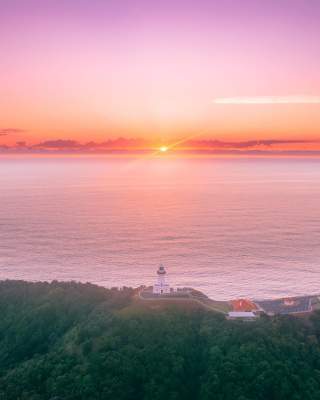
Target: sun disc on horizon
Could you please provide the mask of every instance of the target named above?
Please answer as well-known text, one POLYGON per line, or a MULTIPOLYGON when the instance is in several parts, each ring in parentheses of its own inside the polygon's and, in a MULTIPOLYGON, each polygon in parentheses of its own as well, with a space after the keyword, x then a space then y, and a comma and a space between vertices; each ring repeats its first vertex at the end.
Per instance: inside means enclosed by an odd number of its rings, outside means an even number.
POLYGON ((168 148, 167 146, 162 146, 159 148, 160 152, 167 152, 168 148))

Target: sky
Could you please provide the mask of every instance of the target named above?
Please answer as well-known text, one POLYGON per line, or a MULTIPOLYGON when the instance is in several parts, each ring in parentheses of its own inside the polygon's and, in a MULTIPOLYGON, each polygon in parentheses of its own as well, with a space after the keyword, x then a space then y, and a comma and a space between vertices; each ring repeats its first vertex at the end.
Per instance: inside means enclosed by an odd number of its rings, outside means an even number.
POLYGON ((109 143, 120 137, 127 139, 137 138, 148 145, 203 142, 210 140, 216 143, 242 143, 267 140, 297 148, 320 148, 317 143, 320 138, 320 0, 164 0, 0 0, 0 147, 43 146, 47 143, 109 143))

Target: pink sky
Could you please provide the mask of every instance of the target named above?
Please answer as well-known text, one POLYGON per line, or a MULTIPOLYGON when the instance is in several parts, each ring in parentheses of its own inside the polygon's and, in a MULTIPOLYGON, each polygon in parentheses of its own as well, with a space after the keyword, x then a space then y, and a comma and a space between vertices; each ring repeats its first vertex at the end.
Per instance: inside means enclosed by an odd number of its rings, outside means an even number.
POLYGON ((70 139, 82 142, 103 141, 120 136, 146 138, 152 141, 170 143, 178 138, 192 136, 222 140, 295 139, 320 139, 320 2, 316 0, 244 0, 240 2, 228 0, 179 0, 152 2, 145 0, 70 0, 66 1, 16 0, 2 0, 0 16, 1 53, 0 74, 0 145, 24 141, 32 144, 47 140, 70 139))

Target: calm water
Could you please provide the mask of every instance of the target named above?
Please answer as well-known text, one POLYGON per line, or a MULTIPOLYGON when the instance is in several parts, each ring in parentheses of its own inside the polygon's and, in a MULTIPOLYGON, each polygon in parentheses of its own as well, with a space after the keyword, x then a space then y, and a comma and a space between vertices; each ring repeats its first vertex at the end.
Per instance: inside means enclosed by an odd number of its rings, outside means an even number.
POLYGON ((172 160, 166 159, 146 160, 74 159, 44 159, 22 160, 2 159, 0 163, 0 279, 53 280, 89 281, 105 286, 153 284, 156 267, 161 262, 167 267, 170 283, 179 286, 192 286, 217 299, 227 299, 243 296, 262 298, 320 292, 320 160, 172 160))

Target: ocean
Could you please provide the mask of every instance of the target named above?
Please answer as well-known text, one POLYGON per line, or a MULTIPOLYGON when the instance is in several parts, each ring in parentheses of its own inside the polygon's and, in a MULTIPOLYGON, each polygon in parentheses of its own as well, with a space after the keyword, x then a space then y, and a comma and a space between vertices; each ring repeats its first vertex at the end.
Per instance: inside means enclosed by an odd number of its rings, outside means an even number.
POLYGON ((12 157, 0 159, 0 279, 50 280, 72 280, 93 283, 107 287, 148 285, 154 283, 159 263, 163 263, 167 270, 168 281, 174 287, 193 287, 218 300, 226 300, 242 297, 257 299, 320 293, 320 159, 234 159, 230 158, 176 159, 165 156, 159 158, 113 159, 109 157, 37 158, 12 157))

